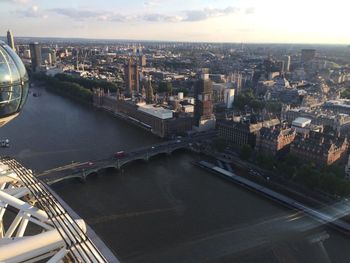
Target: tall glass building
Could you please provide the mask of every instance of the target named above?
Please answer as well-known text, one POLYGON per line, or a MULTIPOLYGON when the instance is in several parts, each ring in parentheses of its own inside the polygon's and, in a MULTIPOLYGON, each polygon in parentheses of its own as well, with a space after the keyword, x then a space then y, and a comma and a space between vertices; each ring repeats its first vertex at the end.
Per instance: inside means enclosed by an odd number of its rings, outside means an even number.
POLYGON ((7 45, 4 42, 0 41, 0 127, 17 116, 23 107, 26 100, 28 94, 29 82, 28 75, 26 71, 25 67, 21 60, 15 52, 7 45))

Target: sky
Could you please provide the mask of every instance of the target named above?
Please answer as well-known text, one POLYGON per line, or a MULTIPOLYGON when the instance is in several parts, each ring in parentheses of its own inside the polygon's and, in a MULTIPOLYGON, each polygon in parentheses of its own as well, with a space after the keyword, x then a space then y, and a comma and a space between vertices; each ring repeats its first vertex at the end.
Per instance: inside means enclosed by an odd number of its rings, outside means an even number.
POLYGON ((350 44, 350 34, 348 18, 350 7, 350 0, 243 0, 102 0, 0 0, 0 35, 5 35, 10 28, 15 36, 50 37, 69 37, 86 38, 185 41, 263 43, 309 43, 350 44))

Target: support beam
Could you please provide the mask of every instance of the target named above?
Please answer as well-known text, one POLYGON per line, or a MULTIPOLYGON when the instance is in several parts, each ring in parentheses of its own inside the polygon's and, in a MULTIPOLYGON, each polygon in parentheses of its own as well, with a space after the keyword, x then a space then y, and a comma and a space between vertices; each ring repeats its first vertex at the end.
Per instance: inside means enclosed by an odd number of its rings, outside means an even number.
POLYGON ((66 248, 62 248, 59 252, 54 255, 49 261, 46 262, 49 263, 57 263, 61 262, 61 261, 66 255, 68 251, 67 252, 66 248))
POLYGON ((57 229, 49 231, 43 233, 20 240, 11 243, 0 247, 0 262, 15 263, 20 262, 36 257, 54 250, 64 248, 65 244, 60 235, 57 229))
POLYGON ((18 209, 19 210, 28 213, 42 221, 46 221, 48 220, 48 216, 47 215, 44 211, 30 205, 21 200, 1 191, 0 192, 0 199, 2 202, 7 204, 18 209))

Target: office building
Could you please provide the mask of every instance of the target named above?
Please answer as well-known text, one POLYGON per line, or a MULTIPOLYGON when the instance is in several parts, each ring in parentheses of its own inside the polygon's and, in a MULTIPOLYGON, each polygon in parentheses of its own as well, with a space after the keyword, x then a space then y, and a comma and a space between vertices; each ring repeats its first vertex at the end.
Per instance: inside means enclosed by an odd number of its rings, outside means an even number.
POLYGON ((291 57, 287 55, 283 57, 284 65, 284 71, 285 73, 290 72, 291 57))
POLYGON ((32 71, 34 72, 38 72, 40 71, 41 61, 42 63, 41 47, 39 43, 38 42, 34 42, 29 45, 30 49, 31 59, 32 67, 32 71))
POLYGON ((50 52, 51 56, 51 59, 53 67, 55 65, 56 65, 57 60, 56 57, 56 51, 55 50, 51 50, 51 54, 50 52))
POLYGON ((9 46, 15 51, 16 51, 14 42, 14 38, 12 33, 9 29, 7 32, 7 40, 8 46, 9 46))
POLYGON ((316 54, 316 50, 314 49, 302 49, 301 54, 301 61, 302 63, 306 63, 314 59, 316 54))
POLYGON ((226 103, 226 108, 229 109, 233 108, 233 105, 235 93, 235 89, 225 89, 224 99, 225 105, 226 103))

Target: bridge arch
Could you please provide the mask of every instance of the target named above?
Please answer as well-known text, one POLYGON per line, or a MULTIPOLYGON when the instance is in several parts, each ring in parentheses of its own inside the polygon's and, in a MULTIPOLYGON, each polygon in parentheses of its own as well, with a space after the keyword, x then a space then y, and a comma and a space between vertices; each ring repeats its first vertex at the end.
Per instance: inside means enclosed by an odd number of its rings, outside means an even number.
POLYGON ((85 175, 85 179, 89 177, 94 177, 99 175, 99 170, 93 170, 95 171, 86 172, 85 175))
POLYGON ((189 147, 186 146, 182 146, 182 147, 175 148, 170 151, 171 154, 178 151, 190 151, 189 147))
POLYGON ((69 180, 76 179, 85 181, 84 180, 84 179, 82 175, 80 174, 74 174, 76 175, 72 175, 58 178, 49 182, 46 183, 50 185, 51 185, 59 183, 64 181, 69 180))
POLYGON ((131 163, 143 161, 141 162, 146 162, 149 160, 145 157, 147 156, 142 156, 144 157, 137 157, 137 158, 126 161, 122 162, 124 161, 121 161, 119 169, 131 163))
POLYGON ((162 151, 158 152, 150 153, 149 158, 150 159, 151 159, 163 156, 166 156, 170 153, 167 151, 162 151))

